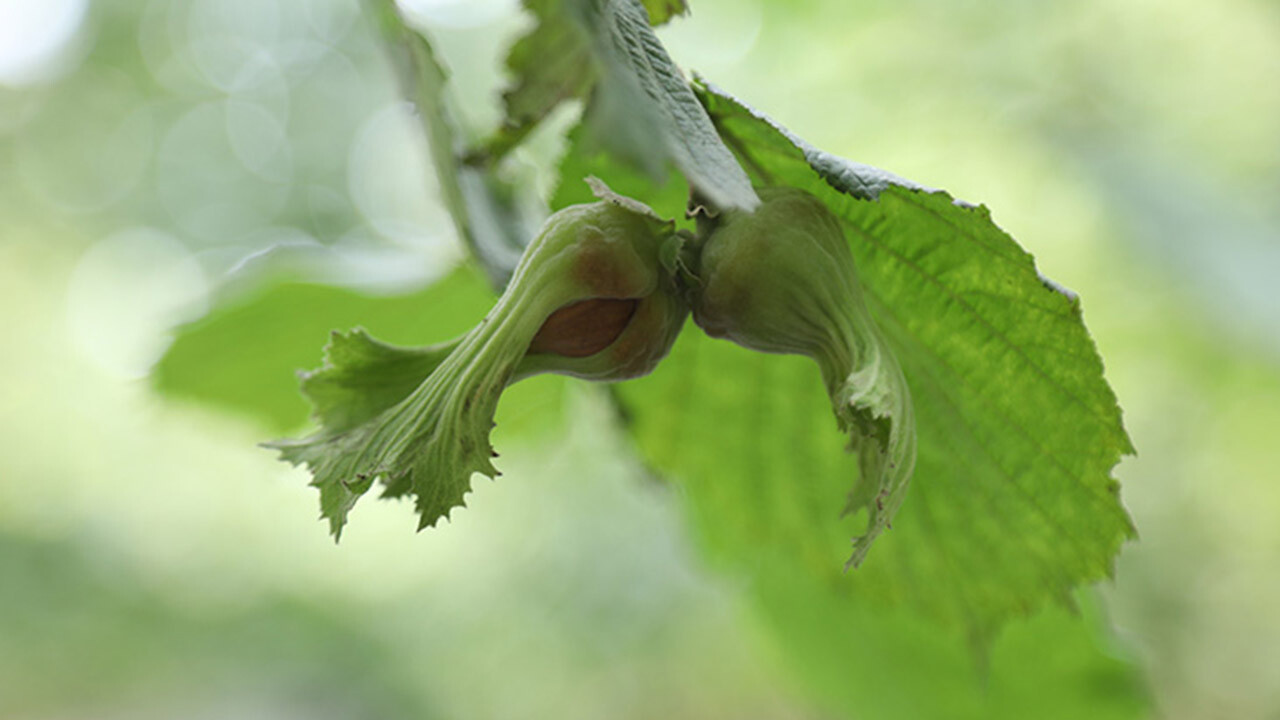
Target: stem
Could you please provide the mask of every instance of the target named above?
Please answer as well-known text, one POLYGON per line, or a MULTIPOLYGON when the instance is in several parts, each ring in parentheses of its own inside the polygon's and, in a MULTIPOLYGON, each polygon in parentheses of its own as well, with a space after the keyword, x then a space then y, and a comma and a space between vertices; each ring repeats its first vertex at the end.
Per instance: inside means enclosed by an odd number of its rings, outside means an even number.
POLYGON ((479 169, 465 166, 455 136, 455 125, 446 105, 445 90, 448 77, 425 37, 406 23, 394 0, 364 0, 364 9, 382 39, 400 83, 403 95, 414 104, 428 144, 432 163, 440 184, 442 198, 460 238, 483 269, 494 287, 499 290, 506 285, 531 234, 519 219, 519 213, 507 199, 513 196, 501 188, 497 179, 479 169), (482 224, 475 221, 481 217, 489 220, 482 224))

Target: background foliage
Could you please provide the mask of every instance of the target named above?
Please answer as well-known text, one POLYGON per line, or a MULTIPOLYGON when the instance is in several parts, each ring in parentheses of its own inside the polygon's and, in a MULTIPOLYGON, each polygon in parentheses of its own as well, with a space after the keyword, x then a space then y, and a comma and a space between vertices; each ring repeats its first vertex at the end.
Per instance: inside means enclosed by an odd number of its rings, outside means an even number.
MULTIPOLYGON (((599 397, 556 379, 521 384, 501 408, 504 483, 484 483, 449 527, 414 537, 404 507, 369 504, 337 548, 328 543, 303 480, 252 444, 301 422, 291 371, 315 364, 327 329, 361 323, 391 340, 438 340, 470 324, 487 303, 478 277, 457 276, 423 291, 461 256, 414 120, 406 111, 372 30, 347 2, 62 2, 38 13, 17 2, 0 8, 35 25, 0 56, 0 305, 8 348, 0 357, 0 714, 25 717, 266 716, 798 717, 1053 716, 1271 717, 1280 710, 1275 568, 1278 549, 1275 430, 1280 427, 1280 317, 1266 278, 1279 266, 1280 90, 1263 80, 1280 68, 1280 18, 1267 2, 1002 4, 694 2, 693 15, 658 31, 680 64, 709 76, 820 147, 986 203, 1052 277, 1078 292, 1140 454, 1117 469, 1142 538, 1122 553, 1116 582, 1080 597, 1081 618, 1053 609, 1008 627, 993 643, 983 685, 963 638, 881 605, 847 617, 847 628, 817 624, 790 582, 748 594, 740 578, 693 552, 681 499, 650 479, 599 397), (158 381, 182 386, 196 403, 157 399, 141 378, 166 348, 173 324, 203 317, 161 366, 158 381), (259 410, 251 417, 210 408, 207 401, 259 410), (235 352, 209 369, 210 354, 235 352)), ((526 22, 505 2, 410 4, 452 71, 466 135, 478 141, 498 122, 502 53, 526 22)), ((502 201, 530 219, 553 190, 557 132, 539 131, 500 167, 521 193, 502 201)), ((563 129, 575 117, 572 105, 551 117, 563 129)))

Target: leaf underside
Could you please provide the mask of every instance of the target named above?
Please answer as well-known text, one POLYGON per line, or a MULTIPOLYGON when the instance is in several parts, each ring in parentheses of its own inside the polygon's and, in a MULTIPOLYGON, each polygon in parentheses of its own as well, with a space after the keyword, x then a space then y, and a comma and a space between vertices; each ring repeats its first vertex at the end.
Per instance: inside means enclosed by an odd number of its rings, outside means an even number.
POLYGON ((685 9, 679 0, 527 0, 526 6, 535 16, 535 27, 512 46, 506 61, 514 83, 503 95, 507 113, 501 130, 486 143, 483 157, 498 157, 520 142, 529 131, 563 101, 576 97, 589 101, 584 124, 589 145, 609 151, 655 179, 664 177, 673 164, 703 196, 719 207, 753 209, 758 203, 749 181, 728 150, 718 141, 710 121, 685 79, 650 27, 685 9))
MULTIPOLYGON (((524 6, 534 18, 533 27, 512 45, 504 63, 513 80, 502 96, 505 110, 504 131, 490 143, 490 151, 499 154, 513 147, 533 127, 561 103, 571 99, 587 97, 597 78, 597 59, 592 55, 591 38, 585 25, 589 4, 578 0, 524 0, 524 6)), ((660 25, 689 11, 684 0, 643 0, 650 25, 660 25)))

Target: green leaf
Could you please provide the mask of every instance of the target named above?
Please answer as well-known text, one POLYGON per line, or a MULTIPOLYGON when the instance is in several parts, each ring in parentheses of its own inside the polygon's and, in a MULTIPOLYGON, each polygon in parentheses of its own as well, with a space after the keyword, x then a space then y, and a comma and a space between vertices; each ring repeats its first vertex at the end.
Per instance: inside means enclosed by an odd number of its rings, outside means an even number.
POLYGON ((835 591, 909 606, 944 623, 986 638, 1008 617, 1030 613, 1051 601, 1067 603, 1074 586, 1110 575, 1119 546, 1134 533, 1109 471, 1131 447, 1094 345, 1082 323, 1078 300, 1039 277, 1030 256, 992 222, 986 209, 957 203, 949 196, 813 150, 722 93, 702 88, 700 96, 723 136, 758 184, 795 186, 816 195, 841 219, 870 307, 902 366, 913 396, 918 434, 918 458, 911 489, 892 527, 860 570, 842 577, 838 559, 855 527, 838 517, 856 464, 840 452, 816 369, 800 358, 756 355, 694 333, 685 333, 667 364, 653 376, 621 388, 643 451, 685 487, 700 532, 717 557, 752 574, 768 573, 772 556, 806 567, 835 591))
POLYGON ((154 369, 151 377, 157 390, 169 395, 195 400, 255 417, 276 433, 296 429, 305 422, 309 408, 298 391, 297 371, 318 365, 320 347, 332 331, 360 326, 390 341, 413 344, 459 335, 484 316, 494 297, 483 278, 471 267, 461 268, 419 292, 395 296, 372 296, 330 286, 290 282, 268 284, 252 294, 222 304, 205 317, 178 329, 173 343, 154 369))
POLYGON ((1118 649, 1105 618, 1101 616, 1090 593, 1082 594, 1080 614, 1052 607, 1031 618, 1011 622, 992 643, 984 657, 978 658, 950 635, 920 621, 917 614, 834 593, 820 579, 800 573, 782 573, 765 587, 755 587, 760 610, 773 626, 775 642, 796 680, 836 717, 912 720, 943 718, 950 720, 1074 720, 1078 718, 1130 720, 1151 717, 1150 703, 1141 674, 1132 657, 1118 649))
MULTIPOLYGON (((717 136, 705 111, 653 32, 646 7, 637 0, 530 0, 527 5, 538 21, 532 31, 514 44, 507 62, 516 82, 504 95, 508 114, 502 130, 487 145, 482 155, 492 160, 520 142, 528 131, 563 100, 590 95, 585 120, 592 149, 605 149, 649 174, 656 181, 666 177, 669 162, 682 172, 691 186, 716 207, 752 209, 758 202, 747 176, 717 136)), ((675 7, 675 2, 656 2, 651 7, 675 7)), ((670 12, 665 10, 655 16, 668 17, 670 12)))

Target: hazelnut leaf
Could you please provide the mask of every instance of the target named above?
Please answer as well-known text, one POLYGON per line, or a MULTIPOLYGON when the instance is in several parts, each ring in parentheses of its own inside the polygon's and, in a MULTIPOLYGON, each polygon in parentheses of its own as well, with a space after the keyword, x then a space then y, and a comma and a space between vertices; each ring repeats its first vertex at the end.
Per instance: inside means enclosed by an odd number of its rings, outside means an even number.
POLYGON ((838 555, 856 526, 838 516, 853 468, 850 458, 834 455, 825 398, 814 399, 815 371, 799 359, 754 354, 686 332, 662 372, 620 389, 640 445, 656 466, 681 480, 701 534, 718 556, 769 582, 789 563, 834 576, 822 586, 882 602, 900 603, 978 637, 989 637, 1004 621, 1052 602, 1069 603, 1073 587, 1110 576, 1119 547, 1135 533, 1110 471, 1132 448, 1096 349, 1083 324, 1079 300, 1042 279, 1029 254, 993 223, 986 209, 815 150, 727 95, 704 85, 696 90, 710 115, 758 186, 794 186, 815 195, 840 221, 855 259, 869 308, 899 361, 911 389, 917 429, 917 461, 910 491, 892 526, 856 574, 840 582, 838 555))

